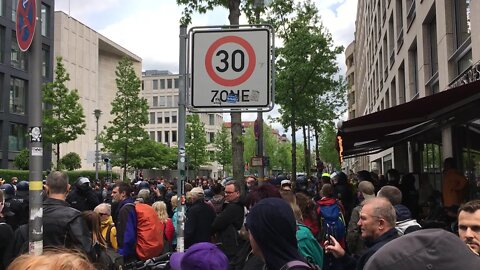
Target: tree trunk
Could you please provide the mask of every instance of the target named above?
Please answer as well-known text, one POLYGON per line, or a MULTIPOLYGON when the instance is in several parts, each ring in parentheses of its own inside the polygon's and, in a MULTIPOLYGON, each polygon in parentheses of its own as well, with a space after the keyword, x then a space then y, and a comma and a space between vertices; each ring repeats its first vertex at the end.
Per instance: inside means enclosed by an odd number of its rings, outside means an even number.
POLYGON ((292 175, 290 180, 292 181, 292 186, 295 187, 296 177, 297 168, 296 170, 297 163, 296 156, 296 127, 294 118, 295 116, 295 112, 296 111, 292 110, 291 129, 292 127, 292 167, 292 175))
POLYGON ((57 150, 56 148, 56 150, 57 154, 56 152, 57 156, 56 165, 56 170, 60 170, 60 145, 58 142, 56 145, 57 150))
POLYGON ((306 130, 306 126, 304 124, 302 127, 303 136, 304 146, 304 171, 306 175, 309 175, 308 156, 308 138, 306 130))
POLYGON ((316 128, 315 131, 315 136, 314 134, 315 138, 315 150, 316 158, 320 158, 319 145, 319 133, 316 128))
MULTIPOLYGON (((244 166, 243 157, 244 147, 242 137, 242 127, 241 112, 231 112, 231 124, 232 146, 232 156, 233 176, 235 180, 240 181, 240 185, 242 189, 241 194, 245 194, 244 173, 244 166)), ((228 5, 229 7, 229 19, 230 25, 239 25, 240 9, 240 0, 230 0, 228 5)))
POLYGON ((128 160, 127 162, 128 156, 128 140, 125 144, 124 149, 124 165, 123 163, 124 168, 123 177, 123 181, 125 182, 127 178, 127 168, 128 160))

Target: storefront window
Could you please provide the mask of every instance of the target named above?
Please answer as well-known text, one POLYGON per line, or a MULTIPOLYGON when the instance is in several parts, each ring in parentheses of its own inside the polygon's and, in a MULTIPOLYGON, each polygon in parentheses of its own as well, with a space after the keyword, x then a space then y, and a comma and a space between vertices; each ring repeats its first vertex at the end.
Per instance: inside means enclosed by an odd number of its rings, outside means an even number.
POLYGON ((442 167, 441 148, 439 145, 435 144, 423 144, 422 159, 422 171, 425 173, 441 173, 442 167))

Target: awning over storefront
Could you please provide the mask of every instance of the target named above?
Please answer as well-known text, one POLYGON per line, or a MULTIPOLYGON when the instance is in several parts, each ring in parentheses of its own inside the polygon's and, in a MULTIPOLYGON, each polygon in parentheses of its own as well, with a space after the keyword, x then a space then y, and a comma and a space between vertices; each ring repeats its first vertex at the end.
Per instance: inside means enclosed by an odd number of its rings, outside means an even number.
POLYGON ((343 122, 339 127, 337 135, 337 149, 343 158, 358 156, 375 153, 391 147, 412 137, 433 128, 449 122, 455 121, 456 117, 467 121, 476 118, 480 115, 480 81, 476 81, 471 83, 463 85, 429 96, 415 100, 377 112, 343 122))

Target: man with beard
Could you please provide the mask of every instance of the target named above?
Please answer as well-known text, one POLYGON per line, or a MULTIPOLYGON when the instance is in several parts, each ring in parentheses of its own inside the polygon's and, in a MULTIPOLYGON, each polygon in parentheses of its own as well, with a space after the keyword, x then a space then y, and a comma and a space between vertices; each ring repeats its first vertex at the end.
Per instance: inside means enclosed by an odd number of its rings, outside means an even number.
POLYGON ((365 245, 369 248, 359 257, 348 255, 338 242, 333 236, 329 236, 331 241, 325 241, 325 247, 326 253, 333 254, 344 267, 344 269, 351 269, 362 270, 369 258, 383 246, 390 241, 398 237, 396 229, 395 230, 396 218, 395 209, 389 201, 383 198, 373 198, 364 201, 360 214, 360 218, 357 224, 361 227, 361 236, 365 241, 365 245))
POLYGON ((460 239, 465 242, 470 249, 477 255, 480 255, 480 200, 474 200, 466 203, 460 207, 458 217, 458 231, 460 239))

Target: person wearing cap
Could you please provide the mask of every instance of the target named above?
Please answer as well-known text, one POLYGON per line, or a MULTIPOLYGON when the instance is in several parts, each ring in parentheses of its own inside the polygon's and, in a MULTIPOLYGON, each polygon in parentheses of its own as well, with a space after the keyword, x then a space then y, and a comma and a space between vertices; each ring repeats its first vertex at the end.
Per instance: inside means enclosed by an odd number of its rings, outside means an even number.
POLYGON ((476 270, 480 268, 480 258, 472 253, 459 238, 452 233, 441 229, 424 229, 403 236, 393 240, 386 244, 371 257, 366 264, 364 269, 373 270, 381 270, 385 269, 392 270, 423 270, 427 269, 444 270, 460 269, 463 270, 476 270))
POLYGON ((200 187, 196 187, 187 192, 188 203, 189 205, 186 212, 186 217, 184 233, 185 239, 185 247, 188 248, 196 243, 203 242, 207 242, 211 241, 212 231, 212 224, 215 217, 215 213, 212 207, 205 203, 204 196, 204 190, 200 187))
POLYGON ((290 191, 291 189, 291 181, 287 179, 283 180, 281 182, 281 190, 290 191))
POLYGON ((476 254, 476 255, 480 255, 480 200, 474 200, 468 202, 464 204, 459 208, 458 215, 458 231, 460 239, 465 242, 472 252, 476 254))
POLYGON ((82 212, 83 211, 92 210, 100 203, 98 197, 95 193, 95 191, 91 188, 89 179, 85 177, 79 177, 75 183, 71 192, 67 196, 66 201, 74 208, 82 212))
POLYGON ((233 179, 225 184, 225 202, 221 211, 215 219, 212 225, 212 232, 215 236, 217 242, 221 243, 220 247, 225 253, 230 262, 234 261, 233 259, 238 253, 242 246, 244 241, 239 235, 239 231, 244 223, 244 207, 240 200, 240 186, 238 182, 233 179))
POLYGON ((363 181, 358 184, 357 196, 359 203, 352 211, 351 218, 348 224, 346 240, 347 245, 349 250, 353 255, 360 256, 362 252, 366 249, 363 239, 361 237, 361 233, 360 228, 357 224, 360 218, 360 213, 362 208, 361 203, 365 200, 370 199, 375 197, 375 189, 372 183, 368 181, 363 181))
POLYGON ((373 198, 364 201, 360 216, 358 223, 361 229, 361 237, 363 238, 368 249, 359 257, 354 256, 347 254, 345 250, 333 236, 330 237, 331 242, 325 240, 325 252, 333 255, 345 269, 357 269, 355 270, 369 269, 364 267, 369 258, 379 250, 383 246, 399 236, 395 228, 396 217, 394 208, 390 202, 384 198, 373 198))
POLYGON ((211 243, 205 242, 201 242, 195 244, 188 248, 186 252, 177 252, 172 254, 170 258, 170 266, 172 270, 200 269, 203 270, 227 270, 229 262, 227 258, 223 252, 215 245, 211 243))

